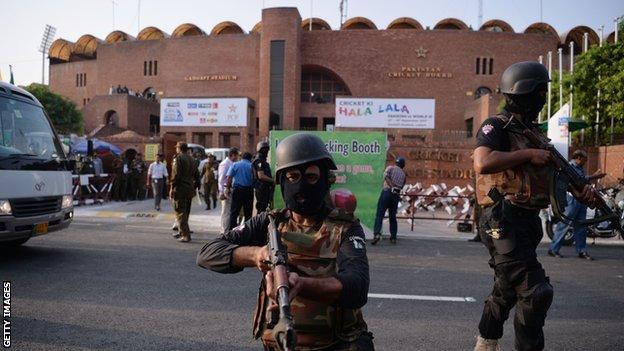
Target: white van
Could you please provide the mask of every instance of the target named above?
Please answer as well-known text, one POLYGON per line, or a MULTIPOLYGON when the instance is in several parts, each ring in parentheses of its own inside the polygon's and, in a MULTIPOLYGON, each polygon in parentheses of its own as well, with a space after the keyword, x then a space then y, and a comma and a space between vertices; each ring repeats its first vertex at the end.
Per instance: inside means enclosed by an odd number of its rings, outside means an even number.
POLYGON ((228 156, 229 148, 206 148, 205 151, 207 155, 210 154, 214 155, 218 163, 219 162, 220 162, 228 156))
POLYGON ((71 174, 67 169, 67 161, 60 141, 42 106, 36 98, 26 91, 15 86, 0 82, 0 245, 20 245, 32 237, 65 228, 69 225, 73 217, 72 180, 71 174))

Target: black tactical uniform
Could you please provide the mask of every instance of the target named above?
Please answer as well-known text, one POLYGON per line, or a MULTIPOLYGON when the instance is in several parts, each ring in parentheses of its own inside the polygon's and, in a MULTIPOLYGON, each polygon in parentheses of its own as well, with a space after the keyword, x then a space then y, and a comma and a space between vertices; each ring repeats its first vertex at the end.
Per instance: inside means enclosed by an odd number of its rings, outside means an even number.
MULTIPOLYGON (((539 214, 539 210, 548 206, 548 179, 553 171, 550 166, 536 167, 528 162, 503 172, 477 175, 477 201, 484 207, 479 224, 482 243, 486 245, 491 257, 489 262, 495 273, 494 287, 486 301, 479 327, 480 337, 474 350, 496 350, 497 340, 503 336, 503 326, 512 308, 516 307, 514 322, 515 334, 515 346, 517 350, 543 350, 544 344, 543 325, 553 297, 553 290, 546 273, 537 259, 536 249, 543 235, 539 214)), ((495 151, 509 152, 531 147, 512 118, 518 118, 531 125, 544 104, 543 92, 549 79, 548 73, 544 66, 536 62, 521 62, 511 66, 503 73, 501 88, 506 97, 506 110, 484 122, 477 134, 477 148, 484 146, 495 151)))
POLYGON ((257 153, 252 162, 255 182, 254 183, 254 191, 256 202, 256 206, 257 214, 267 210, 273 193, 274 186, 272 182, 268 182, 261 180, 257 177, 257 172, 262 171, 267 177, 272 177, 270 165, 267 161, 267 156, 269 149, 269 142, 264 141, 257 144, 257 153))

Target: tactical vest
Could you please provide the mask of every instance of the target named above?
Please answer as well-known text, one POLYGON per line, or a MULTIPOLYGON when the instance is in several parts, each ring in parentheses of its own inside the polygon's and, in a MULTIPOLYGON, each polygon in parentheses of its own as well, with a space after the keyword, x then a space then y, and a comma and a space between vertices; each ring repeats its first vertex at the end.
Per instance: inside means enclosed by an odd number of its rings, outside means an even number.
MULTIPOLYGON (((497 173, 489 174, 477 174, 476 179, 477 202, 483 207, 487 207, 494 204, 494 200, 489 197, 488 194, 492 188, 496 188, 503 196, 514 204, 520 207, 532 209, 540 209, 548 207, 550 202, 549 193, 549 188, 550 180, 554 173, 554 169, 552 165, 548 164, 539 168, 528 162, 510 169, 497 173)), ((512 122, 504 128, 508 133, 510 144, 510 151, 515 151, 530 148, 534 148, 523 134, 521 129, 512 122)), ((509 122, 509 117, 502 115, 496 115, 495 118, 498 118, 505 123, 509 122)))
MULTIPOLYGON (((346 240, 348 230, 357 219, 342 210, 333 210, 323 222, 319 229, 308 232, 301 232, 289 216, 288 211, 272 211, 276 219, 282 242, 287 249, 289 270, 298 274, 303 277, 325 278, 332 277, 337 271, 337 256, 342 240, 346 240)), ((341 341, 355 341, 367 327, 359 309, 347 309, 297 296, 291 301, 291 309, 294 320, 294 326, 297 333, 297 350, 319 350, 327 348, 341 341)), ((267 309, 270 301, 265 292, 264 279, 259 290, 258 301, 254 321, 254 335, 256 339, 260 337, 265 345, 277 348, 277 344, 273 338, 271 321, 277 322, 277 312, 274 317, 267 309)))

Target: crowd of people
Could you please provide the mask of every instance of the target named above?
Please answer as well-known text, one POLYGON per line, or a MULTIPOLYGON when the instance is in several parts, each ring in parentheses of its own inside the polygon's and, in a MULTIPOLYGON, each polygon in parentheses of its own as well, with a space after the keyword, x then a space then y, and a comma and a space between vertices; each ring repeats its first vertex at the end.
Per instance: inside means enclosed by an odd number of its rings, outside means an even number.
POLYGON ((147 99, 153 101, 157 100, 156 99, 156 93, 151 91, 146 91, 148 92, 143 93, 139 91, 135 91, 125 86, 118 85, 117 87, 113 86, 110 87, 109 91, 109 95, 118 94, 124 94, 147 99))
MULTIPOLYGON (((202 196, 207 210, 217 209, 217 198, 221 206, 221 232, 225 232, 239 225, 241 220, 247 221, 251 218, 253 210, 253 203, 256 202, 256 209, 258 213, 267 209, 271 201, 274 184, 267 158, 270 145, 266 142, 260 142, 257 146, 255 156, 248 152, 241 153, 237 147, 230 148, 227 157, 218 164, 214 155, 207 155, 200 153, 191 154, 187 144, 181 142, 176 145, 176 155, 173 159, 169 194, 173 202, 174 211, 176 215, 176 222, 173 227, 175 237, 184 242, 190 241, 190 236, 192 232, 188 226, 188 220, 193 197, 202 196)), ((158 204, 155 209, 160 209, 158 204)))

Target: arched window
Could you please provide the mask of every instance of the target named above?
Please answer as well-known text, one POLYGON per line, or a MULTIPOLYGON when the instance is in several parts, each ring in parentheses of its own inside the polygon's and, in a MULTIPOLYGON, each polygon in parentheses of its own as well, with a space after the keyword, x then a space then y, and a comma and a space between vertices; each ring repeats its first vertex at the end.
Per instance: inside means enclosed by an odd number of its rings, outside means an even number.
POLYGON ((301 102, 308 103, 319 103, 324 104, 331 103, 335 103, 336 96, 347 95, 352 95, 344 82, 336 74, 325 68, 317 66, 302 67, 301 90, 301 102))
POLYGON ((118 116, 116 111, 114 110, 110 110, 105 113, 105 121, 106 125, 118 126, 118 116))

